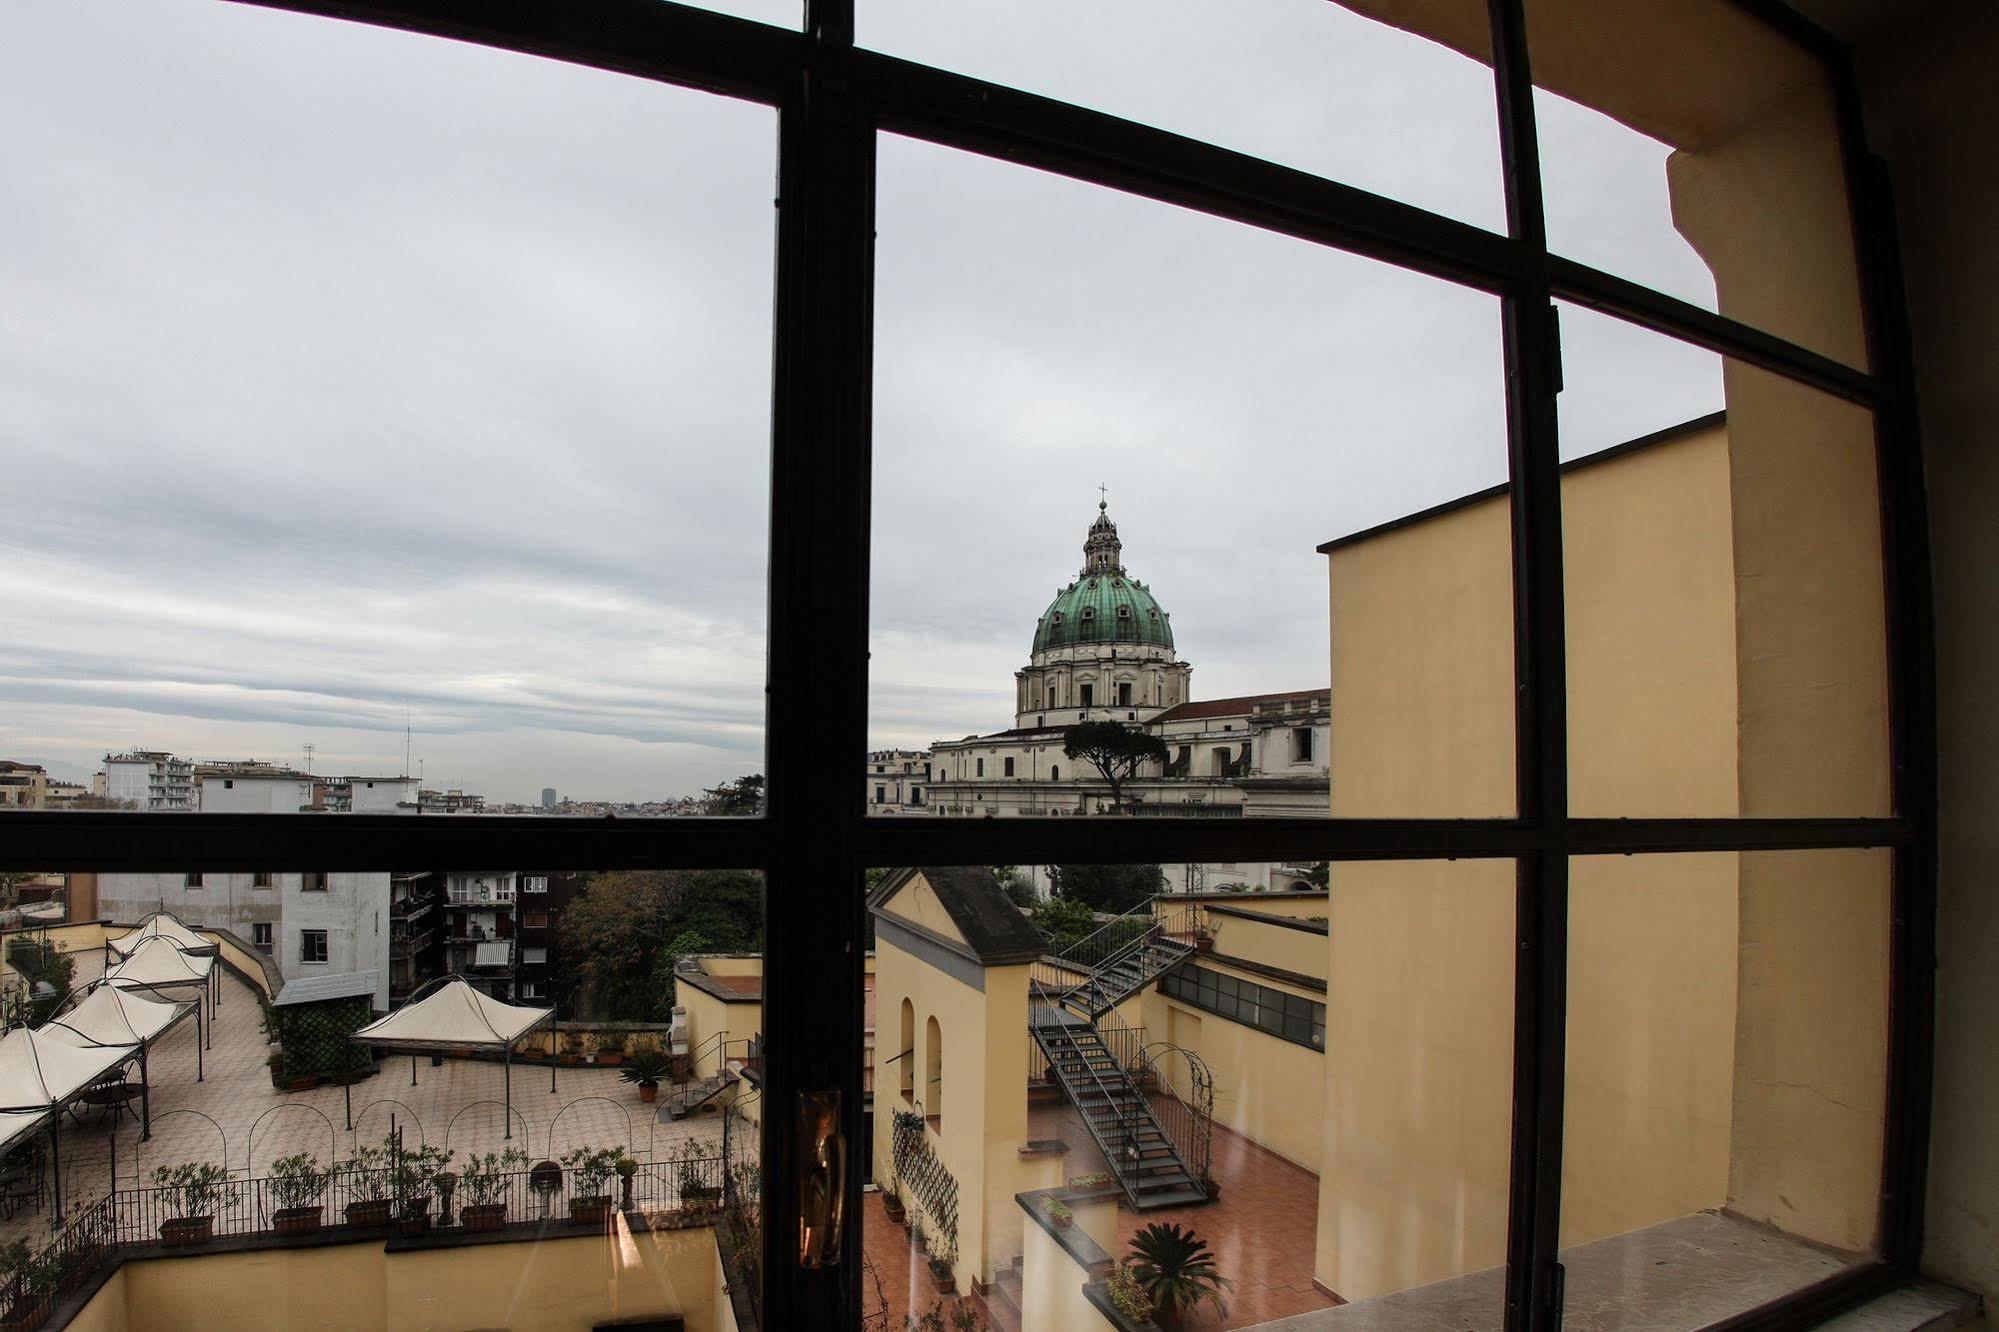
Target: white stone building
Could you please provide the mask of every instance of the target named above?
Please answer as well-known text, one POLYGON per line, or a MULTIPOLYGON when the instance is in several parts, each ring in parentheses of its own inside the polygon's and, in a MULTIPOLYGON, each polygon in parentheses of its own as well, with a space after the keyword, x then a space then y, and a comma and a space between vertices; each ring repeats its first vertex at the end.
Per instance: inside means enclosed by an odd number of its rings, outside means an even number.
POLYGON ((132 751, 122 754, 106 754, 104 795, 110 800, 135 809, 156 812, 191 812, 197 809, 193 762, 162 751, 132 751))
MULTIPOLYGON (((1128 814, 1220 817, 1320 816, 1328 806, 1331 691, 1321 688, 1201 701, 1191 699, 1191 664, 1178 658, 1171 617, 1148 586, 1127 571, 1115 525, 1103 504, 1084 541, 1084 564, 1075 579, 1060 589, 1037 621, 1029 663, 1016 673, 1016 711, 1013 728, 936 743, 928 751, 879 751, 868 756, 867 794, 869 813, 980 817, 1073 817, 1110 813, 1111 787, 1092 764, 1064 756, 1064 729, 1081 722, 1113 720, 1136 726, 1164 740, 1169 761, 1145 763, 1122 787, 1128 814)), ((1170 887, 1191 890, 1233 883, 1282 888, 1304 883, 1308 867, 1263 863, 1165 867, 1170 887)))

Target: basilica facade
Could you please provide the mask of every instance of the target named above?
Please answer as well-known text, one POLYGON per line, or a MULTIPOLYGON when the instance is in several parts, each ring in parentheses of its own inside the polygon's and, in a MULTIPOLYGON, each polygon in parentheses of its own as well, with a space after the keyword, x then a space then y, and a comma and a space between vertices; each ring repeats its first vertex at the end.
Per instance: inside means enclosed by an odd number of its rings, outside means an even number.
MULTIPOLYGON (((1330 695, 1326 687, 1199 701, 1191 696, 1192 665, 1178 656, 1171 616, 1149 586, 1125 568, 1117 529, 1102 503, 1083 544, 1083 564, 1073 580, 1060 589, 1036 622, 1028 663, 1016 673, 1015 723, 1008 729, 935 742, 928 751, 878 751, 868 756, 866 786, 870 813, 972 817, 1080 817, 1110 813, 1111 786, 1087 760, 1070 760, 1063 753, 1065 729, 1083 721, 1119 721, 1157 735, 1168 747, 1166 763, 1148 762, 1123 787, 1127 814, 1215 817, 1323 816, 1328 807, 1330 695)), ((1169 882, 1178 889, 1234 883, 1285 888, 1304 881, 1304 867, 1241 864, 1167 868, 1169 882)))

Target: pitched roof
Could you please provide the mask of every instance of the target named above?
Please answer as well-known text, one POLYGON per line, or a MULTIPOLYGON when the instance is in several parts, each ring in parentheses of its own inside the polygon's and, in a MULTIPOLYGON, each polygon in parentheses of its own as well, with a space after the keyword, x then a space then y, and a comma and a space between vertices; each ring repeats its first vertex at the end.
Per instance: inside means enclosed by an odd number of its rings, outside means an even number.
POLYGON ((1201 719, 1222 716, 1247 715, 1260 705, 1330 699, 1330 690, 1326 688, 1313 689, 1181 703, 1154 716, 1147 724, 1201 719))
POLYGON ((979 961, 987 965, 1009 965, 1037 959, 1046 947, 1041 935, 1006 895, 990 868, 979 866, 905 868, 892 872, 871 894, 868 905, 877 916, 885 914, 888 902, 919 873, 923 876, 979 961))

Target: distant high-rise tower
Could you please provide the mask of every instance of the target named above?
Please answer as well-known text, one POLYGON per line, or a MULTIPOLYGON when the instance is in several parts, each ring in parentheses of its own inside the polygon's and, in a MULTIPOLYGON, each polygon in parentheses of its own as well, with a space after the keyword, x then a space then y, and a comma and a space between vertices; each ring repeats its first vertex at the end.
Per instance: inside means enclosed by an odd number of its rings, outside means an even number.
POLYGON ((550 810, 554 809, 557 803, 557 793, 555 788, 543 788, 541 795, 541 806, 545 809, 550 810))

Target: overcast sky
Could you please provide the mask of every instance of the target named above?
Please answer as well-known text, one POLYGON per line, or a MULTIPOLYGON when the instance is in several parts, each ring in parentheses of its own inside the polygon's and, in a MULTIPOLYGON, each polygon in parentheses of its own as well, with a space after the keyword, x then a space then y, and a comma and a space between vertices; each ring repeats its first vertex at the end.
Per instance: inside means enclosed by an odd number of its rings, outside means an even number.
MULTIPOLYGON (((774 115, 768 109, 472 47, 201 0, 25 0, 0 16, 0 435, 6 503, 0 543, 0 753, 80 778, 128 746, 296 762, 311 743, 318 772, 400 771, 407 715, 427 782, 528 801, 546 784, 581 797, 640 799, 686 792, 762 766, 774 115)), ((1156 587, 1201 697, 1322 686, 1327 679, 1324 540, 1504 479, 1498 302, 1386 266, 1019 168, 890 137, 880 161, 872 741, 903 746, 1005 726, 1037 614, 1081 563, 1081 540, 1105 484, 1132 573, 1156 587)), ((1096 106, 1315 171, 1492 229, 1503 224, 1492 96, 1484 67, 1316 0, 1020 0, 1000 7, 863 0, 862 39, 883 49, 1096 106)), ((1663 147, 1586 111, 1543 99, 1552 234, 1567 252, 1712 306, 1712 281, 1667 219, 1663 147)), ((1584 453, 1721 406, 1717 359, 1577 312, 1565 315, 1564 453, 1584 453)), ((737 12, 775 19, 786 7, 746 0, 737 12)))

